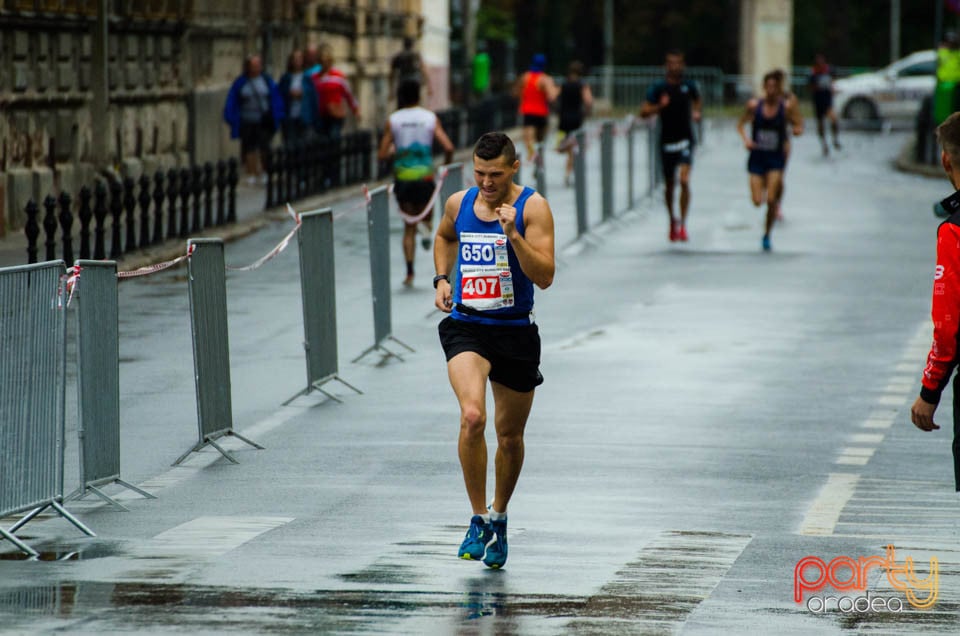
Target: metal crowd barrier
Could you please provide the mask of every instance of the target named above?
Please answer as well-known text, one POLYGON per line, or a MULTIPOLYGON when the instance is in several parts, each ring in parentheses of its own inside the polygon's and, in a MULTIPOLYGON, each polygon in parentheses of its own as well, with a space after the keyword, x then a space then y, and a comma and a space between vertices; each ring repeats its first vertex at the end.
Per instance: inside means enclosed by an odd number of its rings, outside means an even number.
POLYGON ((574 160, 575 193, 576 205, 577 235, 578 240, 588 232, 587 199, 586 160, 586 131, 582 128, 569 134, 575 135, 574 160))
POLYGON ((453 163, 443 167, 447 170, 447 175, 442 185, 438 200, 440 213, 438 218, 442 218, 445 204, 448 198, 460 190, 464 189, 464 165, 461 163, 453 163))
POLYGON ((288 404, 298 397, 317 391, 337 402, 342 401, 322 387, 333 379, 362 395, 360 390, 339 377, 337 331, 333 215, 330 207, 300 214, 301 225, 298 234, 298 240, 304 325, 304 347, 306 356, 307 386, 283 403, 288 404))
POLYGON ((389 195, 387 186, 382 186, 370 192, 370 197, 367 205, 369 254, 371 270, 372 293, 374 326, 374 343, 352 361, 358 361, 373 351, 380 351, 386 358, 395 357, 403 362, 402 357, 384 346, 384 341, 391 340, 413 353, 412 348, 395 338, 392 333, 389 226, 389 195))
POLYGON ((614 145, 614 122, 608 120, 602 123, 601 134, 601 158, 602 210, 602 218, 604 222, 614 217, 614 194, 613 185, 614 167, 613 163, 614 145))
POLYGON ((126 511, 128 509, 102 491, 101 486, 116 483, 147 498, 157 498, 120 478, 120 436, 118 290, 117 267, 115 261, 78 260, 75 264, 80 269, 75 284, 76 299, 79 304, 77 345, 80 464, 80 485, 66 500, 82 498, 91 492, 112 505, 126 511))
POLYGON ((631 119, 627 132, 627 163, 628 167, 627 192, 627 210, 633 209, 635 202, 634 180, 635 176, 635 157, 634 153, 635 147, 635 132, 636 124, 635 120, 631 119))
POLYGON ((177 466, 192 453, 210 445, 233 463, 240 463, 215 441, 221 437, 233 436, 258 449, 264 448, 233 430, 225 273, 224 246, 222 239, 189 239, 187 246, 189 256, 188 267, 189 292, 199 435, 199 441, 172 464, 177 466))
POLYGON ((0 528, 0 535, 31 556, 39 556, 36 551, 16 536, 17 530, 50 507, 87 535, 95 536, 93 532, 63 508, 63 481, 65 417, 66 309, 63 260, 0 269, 0 414, 0 518, 23 512, 30 511, 9 529, 0 528))
POLYGON ((660 135, 659 124, 648 127, 647 143, 648 149, 648 196, 652 196, 657 187, 663 183, 662 160, 659 150, 659 145, 660 135))

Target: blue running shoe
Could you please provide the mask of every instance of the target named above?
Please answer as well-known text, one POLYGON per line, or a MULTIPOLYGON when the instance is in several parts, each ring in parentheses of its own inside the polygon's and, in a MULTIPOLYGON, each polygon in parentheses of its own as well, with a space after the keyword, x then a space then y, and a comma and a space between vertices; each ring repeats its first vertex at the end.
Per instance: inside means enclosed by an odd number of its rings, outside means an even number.
POLYGON ((764 235, 762 239, 762 247, 763 251, 767 251, 767 252, 771 251, 771 243, 769 235, 764 235))
POLYGON ((486 544, 486 551, 483 558, 484 564, 491 568, 499 568, 503 567, 507 559, 508 554, 507 531, 507 519, 497 521, 491 521, 489 528, 493 533, 493 538, 486 544))
POLYGON ((492 539, 493 535, 489 525, 484 520, 480 515, 474 515, 471 520, 470 526, 467 531, 466 535, 458 551, 458 557, 467 560, 479 560, 483 558, 486 548, 487 543, 492 539))

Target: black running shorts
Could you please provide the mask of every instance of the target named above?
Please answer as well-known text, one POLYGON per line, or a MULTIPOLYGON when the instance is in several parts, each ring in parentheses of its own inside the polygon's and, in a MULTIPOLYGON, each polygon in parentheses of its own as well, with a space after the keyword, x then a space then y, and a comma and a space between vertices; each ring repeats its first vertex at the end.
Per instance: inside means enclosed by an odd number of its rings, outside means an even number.
POLYGON ((678 167, 683 164, 692 166, 693 160, 692 143, 691 146, 685 149, 677 151, 670 151, 661 147, 661 165, 665 181, 672 182, 675 180, 678 167))
POLYGON ((447 317, 438 324, 439 338, 448 362, 459 353, 470 351, 478 354, 491 363, 490 380, 518 392, 527 393, 544 382, 539 370, 541 347, 537 324, 519 326, 479 324, 447 317))
POLYGON ((401 209, 415 216, 420 214, 425 208, 433 194, 435 187, 434 180, 429 180, 401 181, 396 181, 394 185, 394 195, 401 209))

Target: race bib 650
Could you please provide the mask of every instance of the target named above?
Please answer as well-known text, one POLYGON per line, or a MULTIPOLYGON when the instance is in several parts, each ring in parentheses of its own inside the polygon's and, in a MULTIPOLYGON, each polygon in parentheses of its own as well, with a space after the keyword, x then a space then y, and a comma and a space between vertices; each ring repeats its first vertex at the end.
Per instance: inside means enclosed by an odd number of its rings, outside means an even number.
POLYGON ((460 252, 459 257, 461 302, 466 306, 479 310, 491 310, 514 306, 514 296, 513 283, 507 253, 507 240, 504 234, 462 232, 460 236, 460 252))

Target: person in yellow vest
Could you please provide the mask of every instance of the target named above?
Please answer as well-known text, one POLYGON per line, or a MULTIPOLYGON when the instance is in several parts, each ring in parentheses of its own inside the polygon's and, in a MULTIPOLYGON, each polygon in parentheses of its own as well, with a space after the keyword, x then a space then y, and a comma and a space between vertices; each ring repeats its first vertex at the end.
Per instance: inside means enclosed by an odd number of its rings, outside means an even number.
POLYGON ((943 41, 937 51, 937 81, 934 99, 934 115, 935 123, 939 125, 957 109, 957 102, 956 93, 960 83, 960 38, 955 31, 948 31, 944 36, 943 41))

